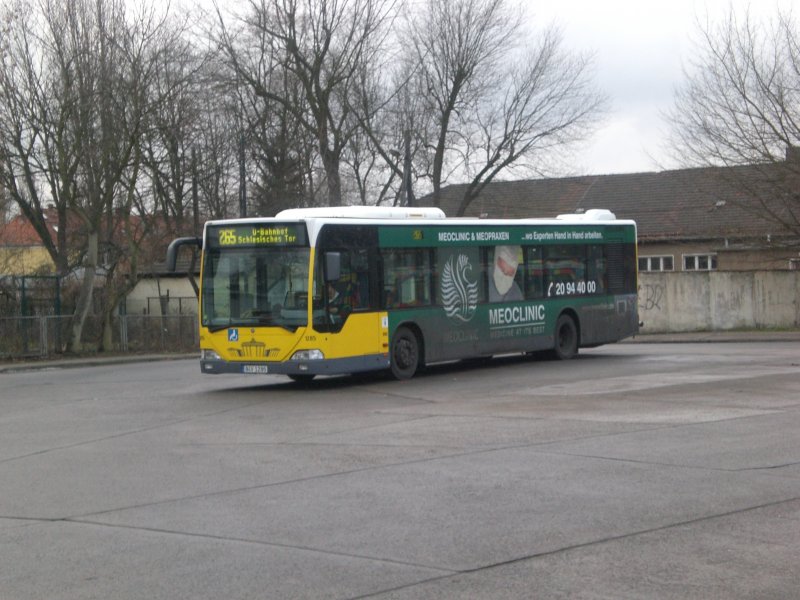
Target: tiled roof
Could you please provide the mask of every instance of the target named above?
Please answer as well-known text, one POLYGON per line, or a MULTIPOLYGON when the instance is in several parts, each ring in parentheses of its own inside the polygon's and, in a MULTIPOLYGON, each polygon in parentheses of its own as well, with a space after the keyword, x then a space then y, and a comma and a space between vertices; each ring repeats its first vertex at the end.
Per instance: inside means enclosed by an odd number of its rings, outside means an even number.
MULTIPOLYGON (((0 223, 0 246, 42 246, 41 240, 34 228, 28 220, 21 216, 17 216, 4 224, 0 223)), ((48 221, 48 225, 51 235, 55 238, 55 230, 51 222, 48 221)))
MULTIPOLYGON (((748 194, 741 182, 746 180, 756 186, 765 179, 763 169, 752 167, 704 168, 654 172, 499 182, 491 182, 468 207, 465 216, 481 216, 495 218, 549 217, 594 208, 610 209, 620 219, 632 219, 637 222, 639 237, 644 240, 681 240, 747 237, 785 234, 777 224, 761 218, 751 209, 745 208, 748 194)), ((440 206, 448 216, 455 216, 467 185, 453 185, 442 189, 440 206)), ((431 204, 432 198, 428 196, 419 200, 420 205, 431 204)))

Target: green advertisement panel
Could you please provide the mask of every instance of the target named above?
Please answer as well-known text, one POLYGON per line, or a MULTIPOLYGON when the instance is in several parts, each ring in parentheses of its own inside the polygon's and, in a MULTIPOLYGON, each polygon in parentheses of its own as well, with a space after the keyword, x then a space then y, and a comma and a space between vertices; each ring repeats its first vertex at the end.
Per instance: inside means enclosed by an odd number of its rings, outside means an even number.
MULTIPOLYGON (((541 239, 554 230, 532 231, 521 227, 510 230, 479 231, 473 228, 461 231, 457 243, 444 242, 435 246, 434 258, 436 306, 389 310, 390 333, 403 323, 413 323, 423 334, 426 360, 436 361, 509 352, 540 350, 553 347, 553 333, 558 318, 566 308, 571 311, 585 343, 601 343, 619 338, 624 331, 636 331, 635 293, 629 299, 617 294, 607 294, 606 276, 594 272, 589 252, 582 254, 586 261, 578 272, 573 263, 556 255, 547 263, 528 262, 528 274, 547 284, 535 295, 523 296, 515 276, 522 251, 513 247, 539 245, 521 243, 520 239, 528 235, 541 239), (477 242, 471 243, 473 233, 477 240, 491 235, 504 244, 494 244, 493 252, 484 253, 477 242), (581 273, 579 279, 559 281, 562 270, 581 273), (548 273, 549 280, 541 280, 542 269, 548 273)), ((441 234, 445 228, 425 229, 421 239, 413 227, 387 228, 381 242, 420 244, 428 236, 441 234)), ((596 235, 616 245, 623 228, 589 229, 585 231, 565 229, 558 232, 574 239, 580 234, 591 234, 592 247, 600 248, 596 235)), ((442 235, 444 241, 450 235, 442 235)))
POLYGON ((379 227, 379 243, 381 247, 428 247, 471 246, 513 244, 533 245, 538 244, 592 244, 618 242, 635 242, 635 227, 631 225, 608 225, 588 223, 584 225, 512 225, 506 226, 488 225, 484 227, 475 225, 387 226, 379 227))
POLYGON ((636 333, 636 295, 621 296, 597 298, 545 299, 538 301, 478 305, 468 320, 460 320, 448 315, 442 307, 432 307, 421 309, 406 309, 389 311, 389 328, 391 336, 399 325, 412 322, 420 328, 423 338, 426 361, 433 362, 486 355, 552 349, 554 341, 552 336, 558 316, 567 308, 576 312, 581 326, 582 343, 608 343, 636 333))

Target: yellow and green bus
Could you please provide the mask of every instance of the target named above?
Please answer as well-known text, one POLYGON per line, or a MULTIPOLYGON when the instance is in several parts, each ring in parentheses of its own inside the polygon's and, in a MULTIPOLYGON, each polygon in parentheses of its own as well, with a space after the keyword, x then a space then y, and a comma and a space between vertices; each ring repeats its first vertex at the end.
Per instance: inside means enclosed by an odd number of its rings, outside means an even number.
POLYGON ((202 238, 178 238, 169 247, 167 261, 173 270, 179 247, 194 243, 202 248, 199 294, 200 364, 202 373, 284 374, 297 381, 310 380, 315 376, 386 370, 399 379, 411 378, 427 364, 505 354, 547 351, 561 360, 575 357, 579 349, 617 341, 638 333, 636 224, 599 209, 547 219, 449 219, 437 208, 347 207, 290 209, 271 217, 206 222, 202 238))

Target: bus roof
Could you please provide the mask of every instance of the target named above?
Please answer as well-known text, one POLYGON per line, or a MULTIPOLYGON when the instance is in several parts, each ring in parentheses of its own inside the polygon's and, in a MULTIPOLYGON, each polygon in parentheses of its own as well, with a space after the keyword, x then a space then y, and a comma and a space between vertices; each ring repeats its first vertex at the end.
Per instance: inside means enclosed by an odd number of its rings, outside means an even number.
POLYGON ((367 206, 338 206, 336 207, 322 207, 287 209, 278 213, 275 218, 292 219, 321 218, 355 218, 378 219, 445 219, 446 215, 441 209, 433 207, 401 207, 367 206))
POLYGON ((308 226, 309 239, 313 245, 319 232, 325 224, 336 223, 351 225, 365 224, 384 225, 414 225, 497 226, 553 226, 574 225, 579 226, 602 225, 626 225, 636 227, 636 223, 631 220, 618 220, 612 211, 604 209, 589 209, 582 213, 564 214, 548 218, 483 219, 475 217, 448 218, 441 209, 434 207, 387 207, 365 206, 338 206, 288 209, 281 211, 274 217, 254 217, 208 221, 205 226, 229 226, 252 225, 286 222, 306 222, 308 226))
POLYGON ((633 224, 633 221, 617 219, 614 213, 606 209, 590 209, 580 213, 561 214, 556 217, 540 217, 505 219, 501 218, 486 219, 475 217, 462 217, 448 218, 439 207, 393 207, 371 206, 335 206, 333 207, 321 207, 286 209, 277 213, 275 217, 252 217, 210 221, 206 224, 215 225, 261 223, 259 222, 339 219, 353 221, 365 219, 388 221, 406 220, 437 221, 445 220, 451 223, 457 222, 464 225, 493 223, 512 224, 548 224, 615 222, 619 224, 633 224))
POLYGON ((609 210, 605 209, 590 209, 582 213, 578 213, 562 214, 557 216, 558 220, 587 222, 606 221, 615 221, 617 216, 609 210))

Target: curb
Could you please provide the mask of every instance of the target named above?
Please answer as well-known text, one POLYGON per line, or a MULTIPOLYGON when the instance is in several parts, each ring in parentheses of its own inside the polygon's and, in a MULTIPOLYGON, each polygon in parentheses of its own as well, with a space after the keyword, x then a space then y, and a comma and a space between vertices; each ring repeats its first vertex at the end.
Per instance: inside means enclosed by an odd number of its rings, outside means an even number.
POLYGON ((14 373, 32 371, 99 366, 105 366, 146 362, 156 362, 170 360, 199 359, 199 353, 185 354, 159 354, 137 355, 123 355, 67 358, 51 360, 47 359, 35 361, 0 363, 0 373, 14 373))
POLYGON ((763 331, 754 330, 750 331, 689 332, 681 333, 663 333, 641 334, 623 340, 619 343, 736 343, 757 342, 761 343, 768 342, 800 342, 800 331, 763 331))

